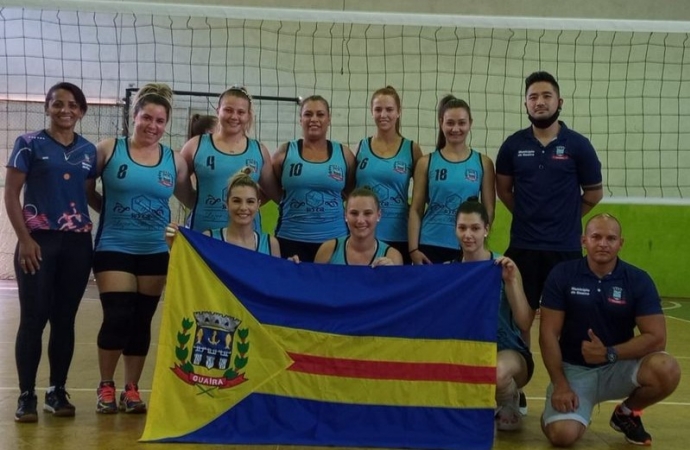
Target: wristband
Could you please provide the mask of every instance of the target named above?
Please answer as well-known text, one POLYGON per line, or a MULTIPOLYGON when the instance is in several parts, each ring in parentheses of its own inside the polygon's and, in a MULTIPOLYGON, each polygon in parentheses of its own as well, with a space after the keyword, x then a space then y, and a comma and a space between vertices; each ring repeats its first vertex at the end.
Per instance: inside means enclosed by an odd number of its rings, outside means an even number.
POLYGON ((411 250, 407 253, 411 255, 413 253, 419 250, 418 248, 415 248, 411 250))

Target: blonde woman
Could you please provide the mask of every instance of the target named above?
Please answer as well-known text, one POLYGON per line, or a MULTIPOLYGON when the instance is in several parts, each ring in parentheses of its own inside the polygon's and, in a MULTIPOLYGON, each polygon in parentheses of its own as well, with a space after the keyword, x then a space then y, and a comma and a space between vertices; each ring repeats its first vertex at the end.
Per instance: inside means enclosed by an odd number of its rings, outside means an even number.
MULTIPOLYGON (((192 209, 188 224, 193 230, 202 231, 223 227, 227 223, 228 215, 225 203, 226 191, 226 182, 231 175, 246 167, 251 169, 250 177, 261 186, 260 192, 262 200, 278 200, 280 194, 273 174, 270 155, 266 147, 258 141, 247 137, 254 121, 253 101, 247 90, 240 86, 232 86, 220 95, 217 107, 217 124, 213 131, 191 138, 183 147, 181 153, 188 165, 190 172, 196 179, 196 193, 190 198, 184 199, 184 203, 192 209)), ((261 231, 260 213, 255 217, 255 230, 261 231)))

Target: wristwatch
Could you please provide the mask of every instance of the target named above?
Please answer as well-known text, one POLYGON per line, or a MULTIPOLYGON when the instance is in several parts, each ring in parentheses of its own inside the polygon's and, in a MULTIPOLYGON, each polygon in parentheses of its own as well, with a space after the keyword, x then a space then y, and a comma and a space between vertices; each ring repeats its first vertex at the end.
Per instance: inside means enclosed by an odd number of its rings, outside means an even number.
POLYGON ((618 354, 614 347, 610 346, 606 348, 606 358, 608 363, 615 363, 618 359, 618 354))

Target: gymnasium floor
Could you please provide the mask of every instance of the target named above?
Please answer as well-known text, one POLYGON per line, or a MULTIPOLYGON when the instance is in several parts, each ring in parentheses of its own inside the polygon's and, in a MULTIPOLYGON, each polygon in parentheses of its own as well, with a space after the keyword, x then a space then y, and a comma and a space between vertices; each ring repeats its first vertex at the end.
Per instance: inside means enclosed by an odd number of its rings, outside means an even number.
MULTIPOLYGON (((95 414, 95 389, 99 381, 95 341, 101 318, 100 304, 95 286, 89 285, 77 318, 77 342, 68 385, 68 390, 77 409, 76 418, 57 418, 39 412, 39 424, 18 424, 13 421, 18 393, 16 371, 14 361, 14 345, 19 313, 15 281, 0 281, 0 369, 0 449, 15 450, 41 449, 60 450, 93 449, 162 450, 202 448, 206 450, 235 448, 241 450, 296 448, 287 446, 226 446, 183 444, 138 444, 145 422, 145 416, 130 416, 123 414, 104 416, 95 414)), ((643 418, 647 430, 652 434, 655 448, 664 450, 687 449, 689 434, 686 421, 690 418, 690 383, 682 379, 679 389, 666 401, 647 410, 643 418)), ((526 387, 529 409, 522 432, 499 434, 493 448, 505 450, 551 449, 539 430, 539 416, 543 407, 543 397, 548 378, 541 362, 540 354, 535 353, 537 367, 533 381, 526 387)), ((690 301, 667 301, 668 351, 678 358, 686 378, 690 370, 690 301)), ((608 403, 595 409, 590 429, 575 448, 588 449, 635 449, 609 427, 608 422, 614 403, 608 403)), ((45 349, 37 381, 40 408, 42 404, 43 390, 49 382, 45 349)), ((140 384, 146 400, 150 391, 154 362, 152 355, 140 384)), ((156 354, 155 343, 157 338, 161 307, 154 321, 155 327, 151 355, 156 354)), ((537 342, 536 330, 539 325, 535 322, 532 341, 537 342)), ((123 384, 121 372, 116 379, 119 385, 123 384)), ((44 344, 48 341, 45 331, 44 344)))

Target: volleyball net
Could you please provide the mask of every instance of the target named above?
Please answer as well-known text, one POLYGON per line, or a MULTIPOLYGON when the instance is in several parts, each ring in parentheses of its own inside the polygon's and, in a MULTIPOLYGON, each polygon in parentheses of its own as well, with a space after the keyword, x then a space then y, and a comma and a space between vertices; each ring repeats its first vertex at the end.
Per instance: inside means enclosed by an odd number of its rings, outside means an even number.
MULTIPOLYGON (((436 104, 447 92, 469 101, 474 119, 471 147, 494 158, 504 138, 528 124, 524 108, 524 79, 531 71, 546 70, 557 76, 565 102, 561 116, 567 125, 590 138, 603 164, 606 196, 634 201, 684 204, 690 197, 690 81, 689 26, 618 21, 482 18, 389 14, 329 14, 245 8, 167 5, 163 12, 160 5, 113 2, 109 10, 98 3, 99 11, 54 10, 47 2, 43 9, 0 8, 0 154, 6 161, 17 135, 46 126, 43 104, 46 89, 64 79, 83 87, 91 107, 77 130, 93 142, 122 133, 125 128, 123 108, 126 91, 152 81, 169 83, 176 91, 210 94, 206 97, 177 95, 166 142, 178 149, 184 141, 189 117, 194 113, 213 113, 217 94, 233 84, 243 84, 254 97, 292 99, 318 93, 330 101, 332 113, 331 138, 352 145, 375 130, 368 106, 373 90, 392 84, 402 96, 402 133, 420 144, 425 152, 433 150, 437 131, 436 104)), ((300 135, 295 101, 266 100, 256 102, 255 136, 271 148, 300 135)), ((1 242, 13 242, 10 227, 2 223, 1 242)), ((0 253, 12 253, 5 245, 0 253)))

